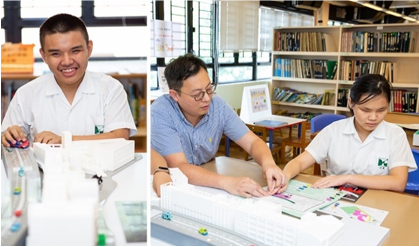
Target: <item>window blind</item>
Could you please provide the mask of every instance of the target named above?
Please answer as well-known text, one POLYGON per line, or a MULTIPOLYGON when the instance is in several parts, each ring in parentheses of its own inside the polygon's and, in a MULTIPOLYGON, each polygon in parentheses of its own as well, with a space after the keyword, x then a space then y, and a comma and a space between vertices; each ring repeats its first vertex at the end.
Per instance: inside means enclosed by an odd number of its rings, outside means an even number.
POLYGON ((272 51, 273 32, 273 28, 279 26, 283 27, 292 26, 314 26, 314 17, 290 12, 283 11, 266 8, 260 8, 260 32, 259 47, 259 51, 264 51, 268 52, 272 51))
POLYGON ((240 51, 242 50, 257 51, 258 45, 259 8, 259 1, 220 1, 220 51, 240 51))

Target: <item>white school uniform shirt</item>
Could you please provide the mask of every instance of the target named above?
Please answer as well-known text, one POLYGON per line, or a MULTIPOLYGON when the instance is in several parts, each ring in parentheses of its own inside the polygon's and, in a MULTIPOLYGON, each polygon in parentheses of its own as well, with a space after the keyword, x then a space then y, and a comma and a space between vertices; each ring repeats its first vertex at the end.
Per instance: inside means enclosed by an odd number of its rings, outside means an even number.
POLYGON ((388 175, 390 170, 395 167, 406 166, 412 171, 417 169, 415 161, 405 133, 402 128, 394 124, 383 121, 379 124, 375 130, 371 132, 367 138, 362 143, 354 125, 354 117, 349 118, 334 122, 323 129, 311 142, 306 149, 314 158, 318 164, 327 159, 327 172, 331 175, 351 174, 374 175, 388 175))
POLYGON ((56 81, 52 73, 38 77, 19 88, 16 92, 9 106, 2 125, 2 134, 9 126, 16 125, 20 126, 25 133, 30 134, 28 138, 31 142, 37 134, 47 130, 61 136, 62 131, 69 131, 74 135, 92 135, 96 134, 95 128, 103 129, 103 132, 109 132, 113 130, 124 128, 130 129, 130 137, 136 133, 136 127, 127 100, 127 95, 121 83, 115 79, 105 74, 86 71, 85 75, 78 89, 71 106, 56 81))

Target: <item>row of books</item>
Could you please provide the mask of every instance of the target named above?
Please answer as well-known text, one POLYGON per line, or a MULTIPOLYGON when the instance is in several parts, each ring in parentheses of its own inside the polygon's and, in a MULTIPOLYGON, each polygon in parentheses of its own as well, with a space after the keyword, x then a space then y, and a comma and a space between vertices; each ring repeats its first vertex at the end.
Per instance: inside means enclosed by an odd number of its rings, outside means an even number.
POLYGON ((336 51, 335 44, 333 38, 330 34, 317 32, 275 32, 275 44, 274 51, 298 51, 302 52, 307 51, 319 52, 330 51, 336 51))
POLYGON ((335 79, 337 68, 337 61, 319 60, 298 59, 280 58, 276 58, 274 66, 274 76, 282 77, 299 78, 325 79, 335 79))
POLYGON ((272 101, 283 102, 302 104, 323 105, 334 105, 334 90, 326 90, 323 94, 319 94, 303 92, 294 89, 288 88, 284 88, 282 89, 278 87, 274 89, 272 101))
POLYGON ((417 106, 418 102, 418 93, 416 92, 412 92, 401 90, 393 90, 392 93, 391 101, 389 107, 389 111, 394 112, 411 113, 415 113, 416 111, 417 106))
POLYGON ((368 74, 379 74, 384 76, 390 83, 394 83, 394 75, 397 67, 396 63, 384 61, 378 61, 356 60, 343 60, 341 64, 341 68, 340 74, 341 80, 354 80, 363 75, 368 74))
MULTIPOLYGON (((389 104, 389 112, 415 113, 416 111, 418 100, 417 102, 418 97, 418 93, 409 91, 401 90, 392 90, 391 100, 389 104)), ((338 89, 337 102, 337 106, 343 107, 347 107, 347 102, 350 95, 350 89, 340 88, 342 89, 338 89)))
POLYGON ((417 38, 417 32, 376 32, 354 31, 342 32, 341 52, 405 52, 403 53, 411 52, 415 52, 415 42, 417 38))

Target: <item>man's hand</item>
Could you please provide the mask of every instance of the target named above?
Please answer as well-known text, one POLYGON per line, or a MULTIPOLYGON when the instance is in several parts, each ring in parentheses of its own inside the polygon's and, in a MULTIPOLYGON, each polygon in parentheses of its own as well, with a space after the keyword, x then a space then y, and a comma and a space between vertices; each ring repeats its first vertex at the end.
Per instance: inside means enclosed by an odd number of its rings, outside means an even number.
POLYGON ((327 176, 318 180, 314 183, 312 184, 312 188, 325 188, 339 186, 344 184, 347 183, 346 175, 334 175, 332 176, 327 176))
POLYGON ((157 172, 153 177, 153 188, 159 198, 160 196, 160 186, 167 183, 172 182, 172 180, 169 174, 164 172, 157 172))
POLYGON ((34 141, 35 142, 37 142, 49 144, 61 144, 61 136, 59 136, 49 131, 43 131, 35 136, 34 141))
POLYGON ((3 133, 1 135, 1 143, 6 147, 10 147, 10 146, 9 142, 13 144, 16 144, 16 141, 27 141, 26 136, 22 129, 19 126, 15 125, 7 128, 7 130, 3 133))
POLYGON ((253 196, 257 197, 261 197, 269 195, 266 192, 258 183, 251 179, 247 177, 225 177, 225 179, 223 182, 223 189, 230 193, 231 194, 238 195, 240 196, 249 198, 253 196))
POLYGON ((285 176, 280 168, 275 164, 270 164, 268 165, 263 165, 263 172, 264 176, 267 181, 268 187, 267 194, 272 195, 278 192, 282 187, 286 185, 285 176))

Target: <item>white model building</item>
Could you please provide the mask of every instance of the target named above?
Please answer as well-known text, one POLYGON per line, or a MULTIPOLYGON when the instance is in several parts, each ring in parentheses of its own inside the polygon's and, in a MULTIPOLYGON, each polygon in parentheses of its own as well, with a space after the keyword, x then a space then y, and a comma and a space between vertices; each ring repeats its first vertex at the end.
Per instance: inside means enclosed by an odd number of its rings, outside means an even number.
POLYGON ((79 167, 89 174, 97 174, 105 177, 104 171, 114 171, 135 158, 135 142, 132 140, 126 140, 122 138, 96 140, 82 141, 72 141, 72 136, 68 131, 64 131, 62 135, 62 145, 58 144, 33 143, 33 150, 37 161, 41 164, 43 169, 46 163, 66 162, 73 166, 79 167))
POLYGON ((134 142, 123 139, 100 140, 94 141, 72 141, 70 132, 64 132, 62 136, 62 145, 34 143, 33 148, 36 159, 41 163, 44 173, 42 199, 41 203, 31 203, 28 207, 28 235, 26 241, 26 245, 57 246, 64 244, 70 246, 92 246, 97 245, 98 236, 98 211, 99 191, 98 180, 90 178, 86 179, 86 172, 106 176, 104 172, 108 170, 113 171, 134 159, 134 142))
POLYGON ((213 194, 198 190, 193 185, 169 183, 161 186, 161 208, 201 220, 236 232, 267 245, 277 246, 282 245, 343 245, 344 234, 343 229, 343 223, 332 216, 317 216, 311 212, 299 219, 283 215, 281 206, 270 202, 253 198, 246 199, 238 197, 219 194, 213 194))

